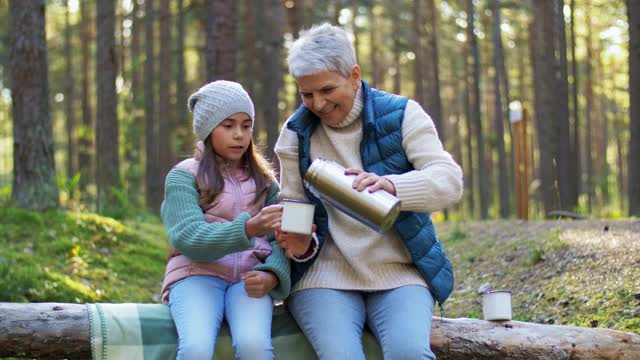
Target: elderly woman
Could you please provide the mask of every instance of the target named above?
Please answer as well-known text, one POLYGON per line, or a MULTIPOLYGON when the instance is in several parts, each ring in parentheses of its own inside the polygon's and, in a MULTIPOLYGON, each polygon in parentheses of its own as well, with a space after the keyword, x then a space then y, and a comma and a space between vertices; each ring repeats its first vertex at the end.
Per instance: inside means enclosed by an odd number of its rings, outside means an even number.
POLYGON ((362 333, 365 322, 379 341, 386 359, 413 359, 434 358, 429 341, 434 302, 444 303, 453 288, 453 270, 431 222, 429 212, 443 209, 459 200, 463 188, 461 169, 443 148, 432 119, 414 100, 370 88, 364 80, 348 35, 340 27, 324 24, 302 33, 289 49, 288 64, 290 73, 296 81, 304 103, 284 124, 275 148, 281 167, 281 197, 310 201, 316 205, 314 235, 307 236, 277 231, 276 238, 292 260, 293 293, 288 300, 288 308, 321 359, 364 359, 362 333), (346 167, 346 174, 356 174, 352 186, 359 191, 387 191, 400 199, 402 212, 391 230, 380 234, 318 198, 303 186, 303 177, 311 162, 318 158, 330 159, 346 167))

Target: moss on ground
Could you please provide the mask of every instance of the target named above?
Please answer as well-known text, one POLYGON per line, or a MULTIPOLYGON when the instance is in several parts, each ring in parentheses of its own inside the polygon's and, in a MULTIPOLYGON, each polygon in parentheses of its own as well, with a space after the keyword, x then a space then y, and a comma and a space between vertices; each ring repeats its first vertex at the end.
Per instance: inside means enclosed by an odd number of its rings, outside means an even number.
POLYGON ((64 302, 157 302, 166 260, 167 240, 163 228, 157 217, 145 216, 133 220, 120 222, 110 218, 88 213, 60 211, 51 211, 40 213, 11 208, 1 208, 0 213, 0 245, 2 249, 0 256, 0 301, 25 302, 55 301, 64 302))

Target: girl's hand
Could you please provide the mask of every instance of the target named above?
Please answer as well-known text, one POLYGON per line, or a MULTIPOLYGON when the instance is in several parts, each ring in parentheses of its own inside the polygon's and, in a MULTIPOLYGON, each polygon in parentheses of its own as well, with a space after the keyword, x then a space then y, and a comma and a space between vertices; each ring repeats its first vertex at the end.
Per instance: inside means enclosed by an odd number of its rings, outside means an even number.
POLYGON ((397 193, 394 185, 391 181, 384 177, 378 175, 374 173, 369 173, 357 168, 349 168, 345 170, 345 175, 357 175, 353 182, 352 187, 358 191, 362 191, 368 186, 372 186, 367 190, 371 193, 381 189, 393 195, 397 193))
POLYGON ((278 278, 272 273, 268 271, 251 271, 246 273, 242 277, 242 279, 245 283, 245 289, 250 297, 258 298, 262 297, 267 294, 279 284, 278 278))
MULTIPOLYGON (((278 245, 282 248, 286 250, 285 254, 288 258, 299 257, 305 254, 309 250, 312 240, 312 235, 308 235, 285 232, 276 229, 275 235, 278 245)), ((312 226, 312 232, 316 231, 317 227, 314 223, 312 226)))
POLYGON ((246 236, 250 238, 267 234, 279 228, 280 226, 282 214, 282 205, 276 204, 262 208, 260 212, 246 222, 245 227, 246 236))

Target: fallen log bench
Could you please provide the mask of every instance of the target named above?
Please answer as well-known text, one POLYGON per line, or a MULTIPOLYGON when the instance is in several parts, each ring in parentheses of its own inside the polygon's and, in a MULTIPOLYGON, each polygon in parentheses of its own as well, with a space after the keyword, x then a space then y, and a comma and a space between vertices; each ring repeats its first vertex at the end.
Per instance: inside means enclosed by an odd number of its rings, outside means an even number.
MULTIPOLYGON (((175 358, 177 335, 168 307, 160 304, 79 304, 57 303, 0 303, 0 357, 108 359, 166 359, 175 358)), ((431 346, 439 359, 640 359, 640 335, 607 329, 556 325, 545 325, 515 321, 495 322, 473 319, 453 319, 434 317, 432 325, 431 346)), ((279 305, 274 314, 272 332, 276 359, 315 359, 314 352, 304 336, 288 313, 279 305)), ((228 328, 223 325, 216 346, 216 359, 234 359, 228 328)), ((362 339, 368 359, 382 359, 381 351, 373 336, 367 331, 362 339)))

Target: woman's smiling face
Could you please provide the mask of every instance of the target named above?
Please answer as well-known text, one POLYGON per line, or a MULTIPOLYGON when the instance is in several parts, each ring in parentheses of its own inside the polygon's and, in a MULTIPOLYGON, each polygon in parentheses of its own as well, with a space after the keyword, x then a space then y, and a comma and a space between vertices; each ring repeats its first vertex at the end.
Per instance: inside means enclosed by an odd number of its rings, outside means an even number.
POLYGON ((361 73, 359 66, 355 65, 350 76, 347 78, 336 72, 328 71, 316 74, 298 77, 296 80, 304 104, 325 123, 330 126, 336 125, 346 118, 352 108, 357 91, 360 87, 361 73))

